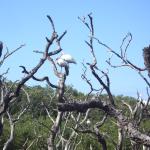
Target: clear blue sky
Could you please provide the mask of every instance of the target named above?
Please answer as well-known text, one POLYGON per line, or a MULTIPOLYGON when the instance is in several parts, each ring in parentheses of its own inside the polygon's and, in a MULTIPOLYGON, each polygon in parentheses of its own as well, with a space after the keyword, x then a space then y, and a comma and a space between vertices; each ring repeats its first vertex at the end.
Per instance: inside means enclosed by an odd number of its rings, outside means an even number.
MULTIPOLYGON (((85 82, 81 80, 82 67, 81 63, 84 59, 87 62, 91 62, 91 57, 88 48, 84 42, 89 34, 81 22, 76 18, 79 16, 84 16, 91 12, 93 13, 95 28, 95 36, 115 50, 118 51, 123 37, 129 32, 131 32, 133 36, 133 40, 128 50, 128 56, 134 63, 140 66, 143 66, 142 52, 142 48, 150 44, 150 13, 149 11, 150 1, 148 0, 139 1, 135 0, 127 0, 123 1, 119 0, 94 0, 58 1, 42 0, 44 1, 30 0, 23 1, 15 0, 11 1, 7 0, 1 0, 0 17, 0 40, 11 50, 15 49, 21 44, 27 44, 24 48, 9 58, 2 68, 0 72, 4 72, 8 66, 11 68, 8 78, 14 81, 23 77, 21 70, 18 65, 25 65, 29 70, 36 65, 40 58, 40 55, 33 53, 33 50, 44 50, 45 44, 45 36, 51 35, 51 27, 46 16, 48 13, 53 19, 58 33, 60 34, 65 30, 69 31, 62 41, 62 47, 66 53, 72 54, 79 64, 71 66, 70 75, 67 80, 67 84, 71 84, 80 91, 88 92, 89 88, 85 82)), ((110 69, 111 89, 114 94, 123 94, 125 95, 136 96, 137 89, 145 96, 145 84, 135 71, 126 69, 110 69)), ((98 62, 100 68, 109 68, 105 63, 105 55, 106 49, 103 47, 95 44, 95 52, 97 56, 98 62)), ((52 82, 56 82, 57 80, 53 75, 48 63, 38 71, 37 76, 41 77, 45 75, 49 75, 52 82)), ((93 83, 97 88, 97 85, 91 76, 88 78, 92 79, 93 83)), ((29 84, 32 85, 36 83, 30 80, 29 84)))

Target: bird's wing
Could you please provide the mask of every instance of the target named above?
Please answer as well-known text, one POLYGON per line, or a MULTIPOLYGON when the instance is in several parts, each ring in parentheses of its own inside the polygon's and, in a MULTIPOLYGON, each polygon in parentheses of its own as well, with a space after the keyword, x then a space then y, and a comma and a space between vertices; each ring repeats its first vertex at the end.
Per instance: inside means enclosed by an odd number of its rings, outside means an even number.
POLYGON ((59 58, 66 60, 71 60, 72 58, 72 56, 68 54, 64 54, 59 58))
POLYGON ((61 67, 69 67, 69 63, 66 61, 60 58, 57 60, 57 64, 61 67))
POLYGON ((74 58, 69 54, 63 54, 60 58, 68 62, 68 63, 72 63, 76 64, 76 62, 74 58))

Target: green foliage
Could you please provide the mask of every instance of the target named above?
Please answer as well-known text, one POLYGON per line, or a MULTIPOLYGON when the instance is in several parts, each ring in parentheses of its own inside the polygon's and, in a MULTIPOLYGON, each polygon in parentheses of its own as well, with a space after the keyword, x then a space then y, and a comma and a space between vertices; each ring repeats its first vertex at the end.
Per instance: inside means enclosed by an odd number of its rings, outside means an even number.
MULTIPOLYGON (((47 114, 46 109, 49 111, 50 115, 54 118, 56 117, 56 113, 55 109, 57 108, 56 105, 57 101, 54 90, 48 87, 44 87, 38 86, 31 87, 25 86, 24 89, 28 92, 30 99, 30 105, 27 99, 27 95, 22 91, 20 95, 15 102, 11 104, 10 108, 10 112, 14 119, 19 115, 20 111, 27 106, 29 106, 27 110, 16 124, 15 126, 14 139, 11 145, 11 150, 14 149, 14 150, 25 149, 31 145, 30 150, 43 150, 47 149, 47 141, 52 123, 50 119, 47 114)), ((118 134, 116 122, 115 118, 108 117, 106 121, 99 130, 101 134, 108 135, 104 137, 107 139, 107 145, 110 150, 115 148, 111 141, 117 141, 118 134)), ((100 149, 101 145, 98 142, 95 136, 90 134, 81 134, 83 133, 77 135, 77 137, 72 139, 72 142, 78 142, 77 150, 82 150, 89 149, 91 145, 94 150, 100 149)), ((118 109, 122 110, 123 114, 129 117, 129 111, 128 107, 123 104, 123 101, 129 104, 134 108, 136 103, 136 99, 129 97, 120 95, 118 96, 114 96, 115 101, 117 105, 118 109)), ((78 91, 71 86, 67 86, 65 96, 71 101, 77 100, 81 101, 85 99, 86 95, 78 91)), ((63 135, 65 139, 69 138, 72 132, 72 128, 74 128, 76 123, 74 120, 69 117, 67 124, 65 124, 66 119, 67 115, 64 116, 64 120, 61 125, 61 130, 62 132, 65 125, 66 127, 63 135)), ((105 114, 103 111, 96 109, 92 109, 89 113, 89 118, 91 122, 90 128, 92 129, 94 124, 102 119, 105 114)), ((0 149, 2 149, 4 144, 9 137, 10 132, 8 116, 4 116, 4 129, 3 134, 0 141, 0 149)), ((150 121, 146 119, 141 123, 140 130, 143 132, 149 132, 149 127, 150 121)), ((126 149, 131 149, 131 144, 127 136, 123 144, 126 149)), ((107 101, 108 98, 107 95, 101 95, 100 97, 103 101, 107 101)), ((77 117, 79 113, 73 112, 74 116, 77 117)), ((82 120, 86 114, 80 114, 82 120)), ((83 126, 85 127, 86 125, 84 122, 83 126)), ((61 146, 59 149, 61 150, 61 146)))
MULTIPOLYGON (((13 149, 15 150, 23 148, 23 144, 25 149, 26 148, 33 142, 33 144, 31 149, 36 149, 38 148, 40 150, 44 148, 45 150, 47 147, 46 139, 48 138, 49 129, 51 124, 52 124, 49 118, 48 117, 44 118, 43 117, 39 117, 38 120, 33 118, 32 117, 31 115, 27 114, 22 118, 21 119, 18 123, 16 123, 15 129, 14 140, 12 144, 11 145, 11 149, 13 149), (27 141, 27 144, 25 144, 25 141, 27 141)), ((10 129, 9 128, 9 124, 7 119, 5 119, 5 123, 4 130, 2 138, 0 142, 0 149, 4 148, 3 147, 4 142, 5 143, 9 136, 10 129)))

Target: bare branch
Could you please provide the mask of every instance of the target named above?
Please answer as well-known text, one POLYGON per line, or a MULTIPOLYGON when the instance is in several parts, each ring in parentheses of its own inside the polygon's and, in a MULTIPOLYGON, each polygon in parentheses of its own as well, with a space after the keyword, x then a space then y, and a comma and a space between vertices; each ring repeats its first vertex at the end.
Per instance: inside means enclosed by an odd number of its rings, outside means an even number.
POLYGON ((61 41, 61 40, 65 35, 67 32, 68 31, 64 31, 62 35, 56 40, 60 41, 61 41))
POLYGON ((7 52, 6 53, 0 62, 0 67, 1 67, 4 61, 10 56, 14 53, 19 50, 26 45, 24 44, 22 45, 21 45, 17 48, 14 50, 10 52, 9 51, 7 52))
POLYGON ((55 31, 55 27, 52 19, 48 14, 47 17, 49 20, 51 24, 53 31, 54 33, 55 31))
POLYGON ((133 34, 129 33, 123 38, 122 43, 120 47, 121 55, 123 58, 127 58, 126 57, 127 50, 132 40, 132 35, 133 34), (129 38, 128 42, 124 50, 122 49, 124 48, 122 48, 125 42, 128 38, 129 38))
POLYGON ((100 128, 102 125, 103 127, 103 125, 105 122, 107 118, 108 114, 105 114, 103 118, 100 122, 98 122, 95 124, 96 128, 100 128))
POLYGON ((54 124, 54 122, 55 122, 51 115, 50 114, 48 110, 48 109, 44 103, 43 101, 42 104, 43 104, 48 116, 54 124))
MULTIPOLYGON (((41 79, 36 77, 33 75, 32 78, 33 79, 37 81, 41 81, 40 82, 42 81, 46 81, 49 86, 53 88, 57 88, 59 87, 55 85, 50 82, 48 77, 46 76, 42 78, 41 79)), ((29 74, 29 73, 24 66, 19 66, 19 67, 23 68, 22 74, 23 73, 29 74)))
MULTIPOLYGON (((95 71, 93 67, 91 65, 90 69, 91 68, 92 73, 97 80, 103 87, 106 91, 109 97, 110 103, 113 105, 115 105, 114 100, 109 87, 108 87, 98 75, 95 71)), ((107 75, 108 80, 107 78, 108 82, 108 86, 109 84, 109 79, 107 75)))
POLYGON ((142 143, 143 145, 150 146, 150 137, 144 134, 143 134, 134 128, 134 125, 130 122, 128 122, 126 117, 122 115, 121 111, 120 111, 116 109, 111 105, 104 104, 102 101, 98 100, 91 100, 93 101, 78 103, 77 102, 65 104, 58 104, 58 108, 59 110, 64 112, 67 111, 75 111, 85 113, 87 109, 92 108, 97 108, 101 109, 109 115, 117 119, 118 123, 119 123, 121 128, 128 133, 129 137, 134 141, 137 143, 141 144, 142 143))
POLYGON ((6 150, 13 140, 14 136, 14 124, 11 116, 7 110, 8 119, 9 117, 10 131, 10 135, 7 141, 4 145, 3 150, 6 150))
POLYGON ((127 102, 123 101, 121 101, 123 104, 127 106, 130 111, 131 114, 133 114, 133 111, 131 107, 127 102))
MULTIPOLYGON (((48 56, 50 57, 51 56, 57 54, 62 50, 60 49, 50 52, 48 52, 51 45, 53 44, 54 40, 56 40, 58 36, 55 32, 53 32, 50 39, 47 43, 45 50, 45 52, 43 56, 37 65, 28 73, 26 77, 25 77, 18 83, 15 91, 13 92, 9 91, 4 98, 4 102, 0 105, 0 114, 4 113, 7 109, 10 101, 15 98, 18 97, 22 86, 31 78, 33 77, 33 76, 45 62, 46 61, 48 56)), ((22 47, 21 45, 19 48, 14 51, 16 51, 22 47)), ((51 18, 49 17, 48 17, 50 20, 51 22, 51 18)), ((52 27, 53 26, 53 22, 50 23, 52 23, 52 27)), ((22 67, 24 69, 24 73, 26 70, 22 67)), ((12 51, 11 55, 13 53, 12 51)))

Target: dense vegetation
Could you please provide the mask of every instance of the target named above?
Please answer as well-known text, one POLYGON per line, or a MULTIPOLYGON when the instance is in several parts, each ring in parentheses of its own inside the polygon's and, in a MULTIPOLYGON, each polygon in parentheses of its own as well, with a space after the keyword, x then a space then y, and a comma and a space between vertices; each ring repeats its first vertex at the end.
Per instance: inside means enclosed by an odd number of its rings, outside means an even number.
MULTIPOLYGON (((27 99, 26 95, 22 90, 21 94, 14 103, 12 103, 9 109, 11 115, 14 120, 23 108, 28 108, 25 112, 21 117, 15 124, 14 139, 10 149, 15 149, 13 150, 21 149, 25 149, 28 147, 29 149, 38 150, 47 149, 47 139, 49 135, 50 129, 52 125, 52 122, 47 113, 46 108, 51 116, 52 117, 56 117, 55 109, 57 109, 56 104, 55 91, 48 87, 44 87, 38 86, 30 87, 26 86, 25 89, 28 93, 30 98, 30 103, 27 99)), ((109 117, 105 123, 100 129, 100 133, 107 133, 108 139, 107 141, 108 149, 114 149, 114 144, 113 146, 112 141, 116 141, 118 137, 117 129, 116 124, 114 119, 109 117)), ((74 140, 79 143, 77 147, 78 150, 82 150, 89 149, 91 145, 94 150, 99 149, 100 145, 95 138, 95 137, 89 134, 78 134, 74 140), (80 144, 80 140, 82 141, 80 144)), ((129 112, 128 108, 123 105, 122 101, 126 102, 134 108, 136 103, 136 99, 131 97, 119 95, 114 97, 117 102, 117 107, 123 110, 125 115, 128 116, 129 112)), ((68 119, 67 113, 64 117, 61 127, 62 128, 61 132, 63 132, 63 127, 65 131, 63 135, 65 139, 69 138, 75 125, 75 123, 69 115, 68 119), (66 118, 68 120, 66 123, 66 118)), ((84 128, 93 128, 92 124, 93 125, 100 120, 101 120, 104 115, 102 111, 94 109, 90 111, 89 116, 91 123, 90 125, 84 124, 83 125, 84 128)), ((2 136, 0 143, 0 149, 2 149, 10 134, 10 126, 8 117, 5 113, 4 120, 4 128, 2 136)), ((70 86, 68 86, 66 91, 65 96, 70 96, 72 100, 75 99, 81 101, 86 97, 86 95, 74 89, 70 86)), ((124 144, 126 149, 130 149, 131 144, 127 136, 124 144)), ((149 121, 145 120, 141 127, 141 131, 143 126, 147 131, 149 128, 149 121)), ((107 95, 101 95, 102 99, 107 99, 107 95)), ((78 115, 75 111, 74 116, 78 115)), ((84 117, 84 114, 81 114, 81 117, 84 117)))

